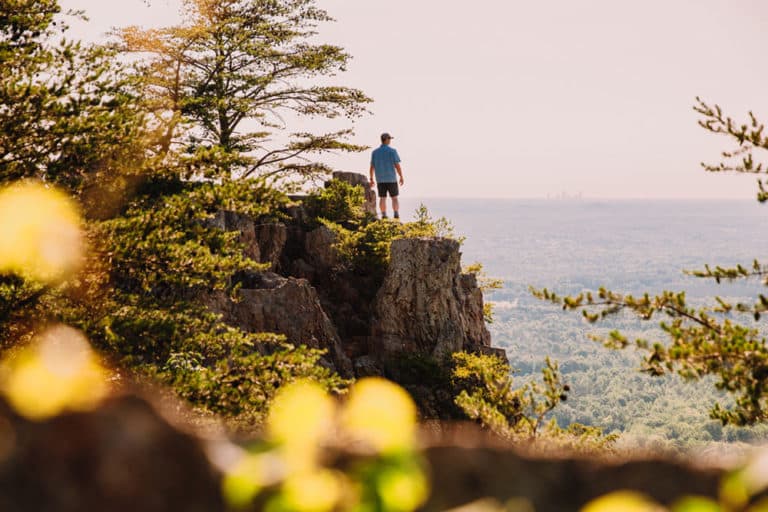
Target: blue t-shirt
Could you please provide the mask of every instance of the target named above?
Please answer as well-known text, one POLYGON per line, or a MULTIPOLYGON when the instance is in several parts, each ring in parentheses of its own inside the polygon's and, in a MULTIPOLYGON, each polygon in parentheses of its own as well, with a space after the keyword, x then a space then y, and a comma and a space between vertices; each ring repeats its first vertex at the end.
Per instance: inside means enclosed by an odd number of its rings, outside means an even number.
POLYGON ((396 150, 388 145, 384 144, 372 152, 371 163, 375 170, 375 178, 378 183, 393 183, 397 182, 397 176, 395 166, 396 163, 400 163, 400 158, 396 150))

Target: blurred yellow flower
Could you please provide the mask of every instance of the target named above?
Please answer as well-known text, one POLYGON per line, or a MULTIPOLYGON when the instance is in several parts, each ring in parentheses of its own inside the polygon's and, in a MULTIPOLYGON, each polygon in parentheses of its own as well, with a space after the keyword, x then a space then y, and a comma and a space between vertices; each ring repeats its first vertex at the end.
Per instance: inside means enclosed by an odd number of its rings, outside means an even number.
POLYGON ((720 501, 734 509, 739 509, 744 507, 749 501, 755 482, 751 480, 756 476, 755 468, 760 467, 751 463, 747 469, 741 469, 727 474, 721 479, 719 493, 720 501))
POLYGON ((38 183, 23 182, 0 190, 0 272, 15 272, 35 280, 46 282, 60 280, 75 270, 81 264, 83 249, 83 240, 80 228, 80 217, 74 202, 63 193, 38 183))
MULTIPOLYGON (((719 504, 713 500, 702 496, 686 496, 675 502, 675 503, 671 508, 672 512, 722 512, 723 510, 719 504)), ((758 512, 756 511, 750 511, 751 512, 758 512)))
POLYGON ((255 497, 270 481, 270 459, 268 455, 256 454, 258 455, 244 455, 237 465, 225 475, 222 484, 222 492, 228 504, 235 508, 242 508, 250 504, 255 497))
POLYGON ((290 470, 295 471, 307 470, 315 465, 317 453, 321 445, 332 432, 335 410, 335 403, 320 385, 308 380, 299 380, 283 388, 276 396, 268 415, 267 425, 270 438, 279 444, 290 470))
POLYGON ((334 509, 342 497, 343 481, 343 476, 333 471, 324 469, 306 473, 299 473, 288 478, 283 485, 282 494, 282 502, 286 509, 298 512, 325 512, 334 509))
POLYGON ((417 416, 415 404, 407 392, 397 385, 385 379, 379 378, 366 378, 357 382, 353 387, 345 407, 342 421, 344 427, 353 438, 367 443, 380 452, 389 452, 412 448, 415 440, 417 416))
POLYGON ((390 468, 378 476, 378 490, 385 510, 393 512, 409 512, 422 505, 428 497, 429 485, 422 469, 415 464, 400 468, 390 468))
POLYGON ((65 326, 59 326, 51 329, 32 345, 24 349, 11 360, 4 363, 2 367, 3 373, 2 390, 13 407, 21 414, 31 419, 44 419, 58 414, 66 410, 87 410, 96 405, 108 392, 108 385, 106 381, 106 372, 101 366, 85 338, 80 332, 65 326))
POLYGON ((589 503, 581 509, 581 512, 663 512, 665 509, 645 496, 636 492, 628 491, 617 491, 601 497, 589 503))

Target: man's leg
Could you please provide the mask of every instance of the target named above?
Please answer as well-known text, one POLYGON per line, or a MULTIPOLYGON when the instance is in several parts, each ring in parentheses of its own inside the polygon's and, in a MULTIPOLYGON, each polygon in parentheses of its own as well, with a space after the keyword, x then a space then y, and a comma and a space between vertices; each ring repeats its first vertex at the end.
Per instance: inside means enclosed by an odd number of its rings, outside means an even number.
POLYGON ((394 214, 394 218, 398 218, 399 220, 399 201, 398 196, 394 196, 390 199, 392 199, 392 207, 394 214))
POLYGON ((387 218, 386 200, 386 196, 381 196, 380 199, 379 204, 382 218, 387 218))

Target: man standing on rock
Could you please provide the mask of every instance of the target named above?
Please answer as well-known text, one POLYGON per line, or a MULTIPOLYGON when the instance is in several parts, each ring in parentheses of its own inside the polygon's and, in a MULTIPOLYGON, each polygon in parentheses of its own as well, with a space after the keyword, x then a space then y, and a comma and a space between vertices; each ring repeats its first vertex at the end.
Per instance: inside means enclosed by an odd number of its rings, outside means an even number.
POLYGON ((370 178, 371 188, 378 183, 379 204, 382 218, 387 219, 386 195, 390 195, 395 219, 399 219, 399 199, 398 201, 399 190, 397 177, 399 176, 399 185, 403 187, 404 183, 402 170, 400 164, 400 158, 396 150, 389 145, 393 137, 388 133, 381 134, 381 146, 373 151, 371 160, 370 173, 370 178))

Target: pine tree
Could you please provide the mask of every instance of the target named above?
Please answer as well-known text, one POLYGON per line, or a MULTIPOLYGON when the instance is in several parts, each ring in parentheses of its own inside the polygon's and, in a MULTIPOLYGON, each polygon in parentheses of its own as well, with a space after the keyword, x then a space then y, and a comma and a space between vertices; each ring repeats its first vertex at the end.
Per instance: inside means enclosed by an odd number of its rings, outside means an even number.
POLYGON ((175 148, 194 157, 204 165, 196 170, 204 176, 239 178, 260 175, 315 175, 330 170, 311 156, 330 151, 358 151, 366 149, 344 141, 352 133, 350 128, 319 135, 305 132, 288 134, 285 118, 293 116, 354 119, 365 113, 370 99, 361 90, 333 85, 319 85, 345 69, 351 56, 338 46, 313 43, 317 25, 332 20, 325 11, 315 6, 315 0, 185 0, 184 5, 184 24, 152 31, 131 27, 118 31, 122 50, 144 57, 140 62, 141 73, 148 78, 145 90, 158 132, 162 134, 163 152, 175 148))

